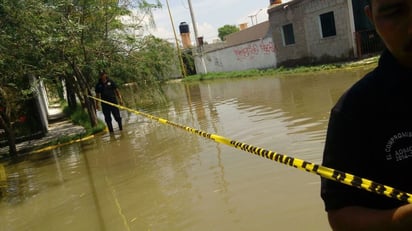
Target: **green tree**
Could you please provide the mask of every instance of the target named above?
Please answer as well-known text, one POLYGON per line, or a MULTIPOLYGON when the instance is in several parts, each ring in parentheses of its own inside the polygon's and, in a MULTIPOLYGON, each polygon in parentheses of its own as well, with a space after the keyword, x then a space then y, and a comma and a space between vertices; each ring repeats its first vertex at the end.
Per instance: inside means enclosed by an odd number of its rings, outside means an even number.
POLYGON ((44 17, 42 13, 42 4, 35 0, 28 0, 24 1, 18 0, 3 0, 0 6, 0 89, 0 128, 4 129, 9 146, 9 152, 11 156, 16 156, 17 153, 15 144, 16 140, 14 124, 17 119, 16 110, 18 105, 35 93, 29 83, 37 76, 41 73, 38 66, 42 61, 41 54, 43 53, 39 47, 43 36, 42 29, 44 17))
POLYGON ((226 36, 233 33, 240 31, 240 29, 234 25, 225 25, 222 27, 218 28, 218 35, 221 40, 224 41, 226 36))
MULTIPOLYGON (((150 4, 144 0, 138 1, 129 1, 107 0, 103 1, 87 0, 76 2, 64 0, 54 0, 53 5, 58 7, 54 14, 54 22, 56 22, 54 32, 50 32, 54 37, 49 45, 55 52, 54 57, 58 56, 61 61, 61 66, 66 68, 63 76, 66 82, 67 90, 71 98, 77 97, 80 101, 82 105, 88 112, 92 126, 98 124, 93 101, 88 96, 92 94, 94 84, 96 81, 97 72, 102 69, 109 70, 114 66, 117 61, 127 59, 129 48, 134 46, 140 37, 134 35, 133 32, 144 29, 145 24, 144 17, 150 16, 152 9, 161 7, 160 1, 155 4, 150 4), (127 24, 121 20, 127 17, 135 20, 129 20, 127 24), (133 12, 137 12, 134 17, 130 17, 133 12), (134 11, 129 10, 132 7, 137 7, 134 11)), ((72 100, 70 106, 74 106, 72 100)))
MULTIPOLYGON (((80 1, 66 0, 2 0, 0 7, 0 128, 4 129, 8 140, 11 155, 15 156, 16 152, 13 122, 16 118, 14 110, 19 102, 35 94, 31 79, 39 79, 52 83, 57 83, 61 79, 65 79, 70 104, 74 106, 77 98, 89 114, 92 125, 96 125, 96 118, 94 104, 87 96, 91 94, 99 70, 105 69, 111 73, 111 77, 122 81, 139 82, 154 84, 163 79, 170 73, 170 69, 174 64, 174 51, 171 45, 165 41, 151 36, 143 37, 144 30, 154 25, 151 11, 161 7, 160 1, 154 0, 152 4, 144 0, 84 0, 80 1)), ((58 87, 62 84, 54 84, 53 87, 58 87)))

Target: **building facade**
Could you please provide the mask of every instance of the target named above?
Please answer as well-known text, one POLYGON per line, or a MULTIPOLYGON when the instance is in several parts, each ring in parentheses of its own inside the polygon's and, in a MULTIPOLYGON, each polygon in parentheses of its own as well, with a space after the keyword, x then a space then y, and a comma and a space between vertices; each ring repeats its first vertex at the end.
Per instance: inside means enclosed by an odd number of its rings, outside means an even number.
POLYGON ((296 0, 289 2, 270 6, 268 10, 270 24, 273 30, 272 36, 277 50, 277 54, 279 65, 292 66, 298 64, 308 64, 325 63, 356 58, 369 53, 377 52, 382 50, 382 44, 372 25, 368 20, 363 10, 366 2, 358 0, 296 0))
POLYGON ((194 52, 196 69, 197 73, 236 71, 251 69, 258 69, 275 68, 279 66, 292 66, 321 64, 349 60, 380 52, 384 49, 383 44, 364 12, 366 1, 356 0, 295 0, 284 3, 271 0, 267 12, 270 20, 229 35, 224 43, 208 45, 199 48, 194 52))
POLYGON ((229 35, 226 37, 226 41, 220 45, 208 45, 201 47, 195 55, 195 64, 197 73, 199 74, 211 72, 217 72, 238 71, 252 69, 258 69, 275 68, 277 63, 276 54, 276 50, 272 38, 272 34, 269 22, 267 21, 254 26, 229 35))

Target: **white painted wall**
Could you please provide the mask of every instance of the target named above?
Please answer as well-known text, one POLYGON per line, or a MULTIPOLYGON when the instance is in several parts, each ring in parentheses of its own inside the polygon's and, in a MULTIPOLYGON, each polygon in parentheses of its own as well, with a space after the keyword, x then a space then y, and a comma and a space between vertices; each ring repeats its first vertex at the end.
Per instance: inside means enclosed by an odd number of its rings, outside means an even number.
POLYGON ((252 69, 256 69, 275 68, 277 64, 276 51, 273 41, 271 37, 266 37, 266 38, 245 44, 207 52, 202 55, 204 66, 200 56, 195 56, 195 62, 197 73, 201 74, 213 72, 221 72, 236 71, 252 69), (206 67, 206 71, 204 67, 206 67))

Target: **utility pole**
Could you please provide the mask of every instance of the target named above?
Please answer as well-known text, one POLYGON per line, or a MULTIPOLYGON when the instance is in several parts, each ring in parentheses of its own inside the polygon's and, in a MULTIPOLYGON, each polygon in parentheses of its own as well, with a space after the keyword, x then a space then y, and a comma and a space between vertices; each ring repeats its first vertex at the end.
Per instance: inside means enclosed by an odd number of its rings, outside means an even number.
POLYGON ((172 16, 170 9, 169 2, 170 1, 166 0, 168 10, 174 34, 176 44, 176 48, 178 52, 178 56, 180 63, 181 69, 183 76, 183 78, 186 78, 186 71, 182 56, 181 51, 179 46, 176 32, 172 16))
POLYGON ((195 35, 195 40, 197 48, 197 49, 199 52, 199 54, 201 61, 205 74, 207 74, 207 70, 203 56, 203 47, 199 43, 198 35, 197 26, 193 10, 192 5, 192 4, 191 0, 188 0, 188 3, 191 17, 194 31, 195 35))
POLYGON ((198 35, 197 26, 195 18, 193 11, 191 0, 188 0, 189 8, 192 21, 195 37, 195 39, 197 47, 199 47, 198 35))

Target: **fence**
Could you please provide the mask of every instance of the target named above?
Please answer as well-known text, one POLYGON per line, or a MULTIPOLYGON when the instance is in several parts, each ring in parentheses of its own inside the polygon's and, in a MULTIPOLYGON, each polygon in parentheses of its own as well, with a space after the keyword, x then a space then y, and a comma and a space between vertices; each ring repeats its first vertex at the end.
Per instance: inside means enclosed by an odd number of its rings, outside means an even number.
POLYGON ((384 45, 381 39, 377 33, 376 30, 362 30, 364 31, 359 31, 355 32, 356 41, 358 57, 360 58, 367 55, 379 53, 384 49, 384 45))

